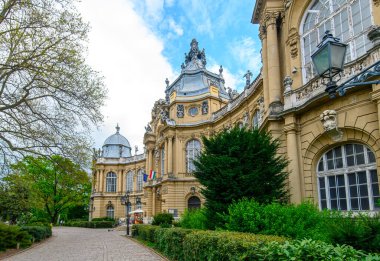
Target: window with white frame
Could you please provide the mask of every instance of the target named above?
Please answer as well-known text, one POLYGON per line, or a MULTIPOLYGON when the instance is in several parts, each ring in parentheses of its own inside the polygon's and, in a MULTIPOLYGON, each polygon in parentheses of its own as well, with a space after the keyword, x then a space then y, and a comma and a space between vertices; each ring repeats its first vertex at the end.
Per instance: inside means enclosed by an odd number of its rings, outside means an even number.
POLYGON ((114 207, 112 206, 107 206, 107 214, 106 214, 108 218, 112 218, 113 220, 114 216, 114 207))
POLYGON ((330 30, 335 37, 340 38, 340 40, 348 45, 345 62, 350 62, 365 54, 372 46, 372 44, 367 35, 373 22, 370 0, 316 0, 306 11, 304 21, 300 28, 303 51, 302 59, 303 65, 303 77, 305 83, 312 79, 316 74, 311 61, 311 55, 316 49, 318 44, 321 40, 326 30, 330 30))
POLYGON ((141 192, 143 189, 143 172, 141 169, 138 171, 137 180, 137 191, 141 192))
POLYGON ((130 171, 127 173, 126 180, 126 191, 132 192, 133 190, 133 173, 134 172, 130 171))
POLYGON ((376 202, 380 199, 379 192, 379 186, 375 156, 373 152, 367 147, 361 144, 347 144, 333 148, 325 153, 318 162, 317 170, 319 197, 319 205, 321 209, 352 210, 352 211, 377 210, 376 202))
POLYGON ((165 173, 165 149, 163 146, 161 149, 161 175, 163 176, 165 173))
POLYGON ((195 169, 194 160, 199 156, 201 148, 201 145, 199 141, 195 139, 188 141, 186 145, 186 158, 187 172, 190 173, 194 171, 195 169))
POLYGON ((111 172, 107 174, 106 179, 106 192, 116 192, 116 183, 117 177, 115 173, 111 172))
POLYGON ((256 110, 253 116, 252 123, 252 128, 257 129, 259 128, 259 114, 257 110, 256 110))

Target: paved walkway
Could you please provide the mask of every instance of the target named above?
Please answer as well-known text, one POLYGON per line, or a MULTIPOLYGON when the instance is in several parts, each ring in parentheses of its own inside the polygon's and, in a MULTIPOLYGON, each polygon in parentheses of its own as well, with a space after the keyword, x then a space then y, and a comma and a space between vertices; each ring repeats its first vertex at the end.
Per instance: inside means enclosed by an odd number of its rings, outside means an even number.
POLYGON ((27 260, 34 261, 57 261, 55 260, 75 261, 79 260, 104 261, 113 260, 111 261, 132 260, 141 261, 145 260, 149 261, 160 260, 165 260, 153 252, 130 239, 121 236, 126 233, 122 231, 109 231, 106 229, 94 229, 63 227, 58 227, 53 229, 53 237, 45 242, 37 246, 20 253, 4 260, 13 261, 23 261, 27 260))

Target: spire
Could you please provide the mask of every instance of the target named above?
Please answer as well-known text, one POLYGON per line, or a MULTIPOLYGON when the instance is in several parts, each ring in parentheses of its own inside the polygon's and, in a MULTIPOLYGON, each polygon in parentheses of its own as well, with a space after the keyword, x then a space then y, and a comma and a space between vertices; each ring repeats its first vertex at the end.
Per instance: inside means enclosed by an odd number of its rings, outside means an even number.
POLYGON ((183 69, 191 67, 192 64, 197 64, 197 66, 195 67, 204 68, 206 64, 206 58, 205 51, 203 48, 201 52, 199 49, 197 40, 195 38, 191 41, 190 46, 190 50, 188 54, 185 54, 185 64, 180 67, 183 69))
POLYGON ((118 126, 118 122, 116 128, 116 133, 119 133, 120 129, 119 124, 118 126))

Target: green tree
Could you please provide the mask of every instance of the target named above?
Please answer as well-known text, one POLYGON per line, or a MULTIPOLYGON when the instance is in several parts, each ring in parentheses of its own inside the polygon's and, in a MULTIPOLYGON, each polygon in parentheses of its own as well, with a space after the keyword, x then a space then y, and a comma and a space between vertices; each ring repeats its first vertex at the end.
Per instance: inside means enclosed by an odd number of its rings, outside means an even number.
POLYGON ((29 184, 24 181, 19 175, 10 175, 3 178, 0 184, 0 217, 4 220, 9 220, 13 225, 22 215, 30 210, 30 192, 31 192, 29 184))
POLYGON ((80 14, 75 7, 76 0, 2 0, 0 4, 0 142, 0 167, 5 166, 4 170, 9 170, 9 165, 26 155, 45 155, 59 154, 69 157, 77 162, 88 162, 90 142, 88 134, 92 127, 102 121, 102 115, 100 109, 104 102, 105 96, 105 90, 102 78, 85 63, 86 42, 89 26, 81 20, 80 14))
POLYGON ((79 165, 66 158, 55 155, 50 158, 38 157, 27 157, 13 166, 12 169, 26 181, 30 185, 32 201, 35 208, 43 209, 49 217, 51 222, 56 223, 58 216, 74 206, 86 204, 88 203, 91 191, 91 183, 88 175, 79 165))
POLYGON ((279 140, 273 140, 269 134, 263 131, 235 127, 230 130, 225 130, 210 138, 203 137, 204 149, 195 163, 196 169, 195 176, 204 187, 202 193, 206 200, 206 215, 210 229, 223 226, 223 217, 227 212, 229 205, 236 200, 244 198, 253 198, 257 202, 266 204, 274 201, 283 202, 287 202, 289 197, 286 182, 288 173, 284 170, 289 162, 284 157, 277 154, 279 144, 279 140))

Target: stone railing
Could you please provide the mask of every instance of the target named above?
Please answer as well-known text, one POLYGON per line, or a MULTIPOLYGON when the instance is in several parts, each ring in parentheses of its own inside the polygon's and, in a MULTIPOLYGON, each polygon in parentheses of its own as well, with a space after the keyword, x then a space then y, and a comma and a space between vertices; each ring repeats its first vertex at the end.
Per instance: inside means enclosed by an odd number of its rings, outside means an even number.
POLYGON ((127 163, 131 163, 146 159, 146 156, 143 152, 142 154, 136 155, 126 158, 98 158, 97 160, 97 164, 118 164, 122 163, 123 164, 127 163))
MULTIPOLYGON (((295 90, 293 90, 284 93, 284 110, 287 110, 303 106, 313 99, 324 94, 326 86, 323 83, 323 79, 319 77, 316 77, 310 81, 303 86, 295 90)), ((367 55, 351 63, 347 64, 341 74, 341 78, 337 82, 338 86, 346 81, 350 78, 359 73, 371 65, 380 60, 380 47, 376 47, 378 48, 374 50, 367 55)))
POLYGON ((260 73, 250 85, 250 87, 246 89, 241 93, 240 92, 239 96, 230 102, 225 106, 212 114, 211 119, 213 121, 217 120, 221 118, 227 113, 240 105, 242 101, 246 98, 258 88, 258 83, 262 77, 260 73))

